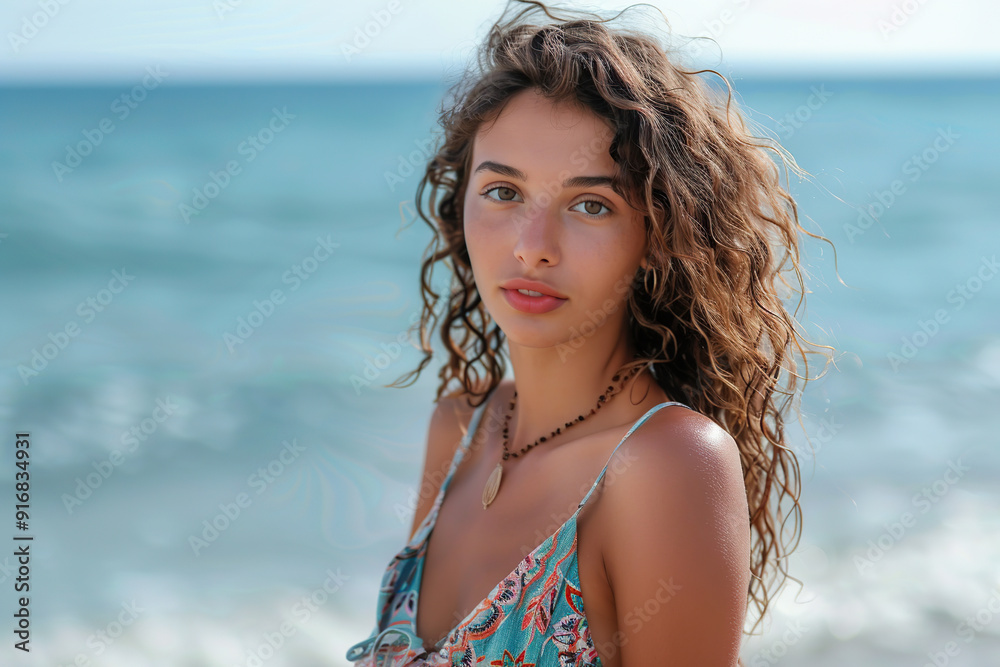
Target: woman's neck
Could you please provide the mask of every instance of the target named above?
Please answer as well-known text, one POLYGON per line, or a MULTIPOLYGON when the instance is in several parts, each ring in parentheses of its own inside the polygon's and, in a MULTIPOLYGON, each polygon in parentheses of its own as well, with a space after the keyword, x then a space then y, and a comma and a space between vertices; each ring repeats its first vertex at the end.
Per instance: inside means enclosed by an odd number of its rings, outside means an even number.
MULTIPOLYGON (((635 359, 632 346, 620 345, 601 354, 582 348, 560 356, 560 348, 528 348, 511 345, 511 357, 517 395, 515 411, 509 423, 509 448, 513 453, 542 436, 548 437, 556 428, 561 428, 581 415, 596 426, 627 421, 633 409, 629 397, 634 387, 647 388, 640 393, 647 394, 653 377, 644 369, 640 369, 622 386, 627 373, 621 372, 617 381, 611 379, 627 363, 635 359), (596 409, 601 394, 611 395, 594 415, 590 415, 591 409, 596 409)), ((503 416, 510 413, 509 403, 501 406, 503 416)), ((582 429, 578 421, 575 430, 589 432, 591 428, 582 429)))

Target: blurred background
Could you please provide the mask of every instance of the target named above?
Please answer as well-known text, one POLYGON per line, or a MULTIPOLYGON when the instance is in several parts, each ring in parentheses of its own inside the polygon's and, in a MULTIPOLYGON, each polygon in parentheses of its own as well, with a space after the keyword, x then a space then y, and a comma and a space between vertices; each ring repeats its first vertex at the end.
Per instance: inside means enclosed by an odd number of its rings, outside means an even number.
MULTIPOLYGON (((416 182, 434 139, 440 99, 504 4, 440 0, 338 3, 221 0, 88 3, 8 0, 0 12, 0 245, 3 305, 0 321, 0 492, 7 535, 31 535, 31 653, 13 649, 17 542, 0 549, 2 665, 346 666, 345 651, 372 629, 381 571, 408 538, 438 368, 404 390, 382 388, 418 363, 406 333, 420 307, 417 270, 430 233, 412 213, 416 182), (15 433, 30 433, 30 520, 26 531, 15 527, 15 433)), ((745 640, 747 665, 1000 665, 1000 447, 1000 238, 996 176, 1000 5, 983 0, 926 3, 920 0, 715 0, 701 3, 659 2, 688 57, 729 77, 749 119, 787 147, 813 179, 790 179, 804 227, 836 244, 803 239, 809 296, 798 317, 810 339, 837 347, 837 364, 806 389, 801 418, 786 427, 802 466, 804 534, 788 566, 796 578, 775 601, 763 634, 745 640)))

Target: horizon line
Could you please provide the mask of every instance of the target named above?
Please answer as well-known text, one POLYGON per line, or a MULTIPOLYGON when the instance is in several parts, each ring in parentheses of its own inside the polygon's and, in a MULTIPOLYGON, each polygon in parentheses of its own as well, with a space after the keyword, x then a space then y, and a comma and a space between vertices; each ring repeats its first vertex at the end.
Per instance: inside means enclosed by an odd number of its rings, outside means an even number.
MULTIPOLYGON (((0 85, 131 85, 146 75, 145 67, 162 67, 173 84, 198 84, 285 83, 308 84, 370 83, 449 83, 465 70, 461 65, 426 62, 407 63, 383 62, 361 63, 349 69, 342 66, 325 66, 315 61, 295 63, 273 61, 229 66, 199 67, 197 63, 184 62, 125 65, 93 62, 73 70, 64 63, 48 63, 25 67, 20 71, 4 68, 0 73, 0 85)), ((785 60, 744 58, 712 62, 696 61, 683 64, 690 69, 716 71, 731 79, 744 78, 773 79, 836 78, 865 79, 939 79, 947 77, 965 79, 986 79, 1000 77, 1000 59, 907 59, 872 61, 856 59, 846 60, 819 59, 790 62, 785 60)))

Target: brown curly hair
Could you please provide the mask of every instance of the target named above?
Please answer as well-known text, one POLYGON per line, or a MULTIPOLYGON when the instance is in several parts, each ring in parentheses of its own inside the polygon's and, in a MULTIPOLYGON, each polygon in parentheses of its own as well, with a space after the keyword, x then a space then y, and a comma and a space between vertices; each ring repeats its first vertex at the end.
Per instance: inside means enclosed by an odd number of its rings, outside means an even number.
POLYGON ((443 136, 416 189, 416 214, 432 228, 433 237, 422 259, 420 345, 424 355, 417 368, 386 387, 408 387, 431 360, 430 333, 439 328, 440 316, 435 311, 441 295, 430 286, 435 264, 445 262, 452 283, 439 333, 450 358, 440 370, 437 401, 456 378, 472 406, 480 405, 505 376, 504 334, 491 319, 476 288, 463 230, 463 208, 474 138, 480 125, 495 118, 514 94, 533 88, 551 100, 576 102, 609 122, 614 131, 610 152, 616 165, 612 186, 645 215, 650 267, 656 280, 652 291, 641 268, 635 275, 627 298, 628 325, 638 356, 621 373, 652 361, 652 374, 667 395, 712 418, 732 435, 739 448, 752 528, 751 571, 748 598, 760 613, 749 634, 761 623, 769 602, 769 586, 779 574, 792 578, 782 562, 797 545, 801 530, 800 479, 797 456, 785 443, 784 414, 795 397, 797 380, 795 352, 808 370, 807 351, 794 318, 783 305, 781 289, 800 294, 796 314, 806 294, 799 258, 797 231, 828 241, 800 227, 795 201, 781 183, 770 150, 798 175, 806 174, 774 139, 751 135, 733 103, 730 83, 714 69, 690 71, 674 63, 682 58, 645 33, 606 27, 613 18, 560 9, 561 16, 535 0, 511 0, 478 52, 478 64, 453 84, 438 113, 443 136), (712 73, 725 83, 725 99, 701 77, 712 73), (787 263, 795 273, 797 290, 782 275, 787 263), (787 496, 793 502, 787 516, 780 505, 787 496), (786 543, 785 521, 795 520, 786 543), (521 11, 508 17, 512 5, 521 11))

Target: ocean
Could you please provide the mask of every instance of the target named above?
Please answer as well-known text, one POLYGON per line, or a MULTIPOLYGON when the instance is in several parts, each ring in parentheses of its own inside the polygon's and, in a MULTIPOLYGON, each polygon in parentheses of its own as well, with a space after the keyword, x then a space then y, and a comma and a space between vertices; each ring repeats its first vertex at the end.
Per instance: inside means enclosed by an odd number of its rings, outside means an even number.
MULTIPOLYGON (((418 264, 430 235, 412 209, 418 175, 427 157, 444 88, 439 81, 382 84, 184 85, 152 69, 130 85, 0 87, 0 265, 4 296, 0 390, 0 490, 11 537, 30 535, 30 655, 13 651, 18 565, 11 546, 0 551, 0 611, 6 619, 4 665, 346 666, 345 651, 373 628, 380 573, 407 538, 437 372, 432 365, 406 390, 382 388, 417 365, 413 348, 380 358, 419 313, 418 264), (24 530, 15 525, 15 433, 30 434, 30 505, 24 530)), ((808 297, 797 316, 808 338, 837 348, 836 364, 805 389, 801 423, 792 416, 786 430, 802 466, 803 539, 787 565, 795 577, 773 602, 771 621, 743 647, 747 665, 1000 665, 1000 303, 996 109, 1000 100, 998 79, 742 78, 733 84, 754 125, 780 140, 812 178, 790 178, 804 228, 835 243, 803 238, 808 297)))

